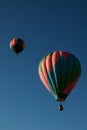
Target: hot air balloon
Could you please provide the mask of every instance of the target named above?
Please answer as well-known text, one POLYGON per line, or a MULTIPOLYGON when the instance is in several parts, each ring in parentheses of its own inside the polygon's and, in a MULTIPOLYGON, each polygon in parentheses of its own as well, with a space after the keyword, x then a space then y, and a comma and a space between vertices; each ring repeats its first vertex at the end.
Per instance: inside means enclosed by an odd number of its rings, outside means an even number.
POLYGON ((52 94, 56 101, 57 100, 59 103, 59 109, 60 111, 64 109, 63 108, 62 102, 65 101, 65 100, 69 94, 75 86, 80 76, 81 72, 81 66, 79 60, 72 54, 68 52, 58 51, 54 51, 43 57, 39 64, 38 70, 39 76, 42 82, 50 93, 52 94))
POLYGON ((23 51, 25 47, 25 42, 20 38, 13 38, 10 42, 10 48, 17 54, 23 51))

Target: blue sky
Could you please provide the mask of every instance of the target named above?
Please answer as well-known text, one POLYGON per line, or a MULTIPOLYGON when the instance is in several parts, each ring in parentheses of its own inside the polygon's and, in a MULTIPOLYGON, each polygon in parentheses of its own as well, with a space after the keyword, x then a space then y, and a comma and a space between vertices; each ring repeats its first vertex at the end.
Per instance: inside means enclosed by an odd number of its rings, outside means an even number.
POLYGON ((86 86, 87 78, 87 60, 86 56, 87 46, 87 4, 86 0, 26 0, 10 0, 6 1, 4 0, 0 0, 0 60, 0 119, 0 130, 86 130, 87 128, 87 84, 86 86), (39 62, 44 55, 55 50, 60 50, 67 51, 72 53, 80 60, 82 68, 82 73, 79 81, 74 89, 63 104, 65 109, 62 112, 58 111, 58 104, 52 96, 50 95, 41 82, 38 75, 38 66, 39 62), (24 51, 17 56, 10 50, 9 45, 10 40, 14 37, 19 37, 23 39, 26 43, 26 47, 24 51))

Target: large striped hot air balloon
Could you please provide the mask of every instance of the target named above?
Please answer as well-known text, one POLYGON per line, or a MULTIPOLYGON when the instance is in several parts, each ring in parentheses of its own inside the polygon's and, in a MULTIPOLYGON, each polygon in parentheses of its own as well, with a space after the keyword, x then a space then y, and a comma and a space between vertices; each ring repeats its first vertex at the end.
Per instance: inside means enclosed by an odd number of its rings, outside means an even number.
POLYGON ((23 40, 20 38, 13 38, 10 42, 10 48, 17 54, 23 51, 25 47, 25 43, 24 40, 23 40))
POLYGON ((49 54, 42 58, 42 59, 39 64, 38 70, 40 78, 42 82, 50 93, 51 93, 56 100, 59 101, 60 105, 59 106, 59 110, 63 110, 63 106, 62 106, 61 102, 64 101, 69 94, 75 86, 80 76, 81 72, 81 66, 79 60, 72 54, 68 52, 59 51, 55 51, 50 53, 49 54))

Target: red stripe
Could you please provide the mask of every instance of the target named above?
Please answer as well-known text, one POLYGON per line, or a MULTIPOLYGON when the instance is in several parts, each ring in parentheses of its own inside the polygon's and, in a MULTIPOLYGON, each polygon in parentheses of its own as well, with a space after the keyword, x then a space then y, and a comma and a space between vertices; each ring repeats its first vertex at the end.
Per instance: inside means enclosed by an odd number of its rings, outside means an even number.
POLYGON ((66 95, 68 95, 72 90, 75 86, 78 80, 79 79, 75 80, 72 84, 69 83, 65 90, 62 92, 66 95))
POLYGON ((45 76, 44 76, 43 72, 40 72, 40 78, 42 82, 45 86, 48 91, 50 92, 49 86, 47 81, 46 80, 45 76))
POLYGON ((59 56, 59 52, 55 51, 52 56, 52 61, 53 67, 59 59, 60 55, 59 56))
POLYGON ((43 74, 44 74, 45 79, 47 79, 47 73, 46 62, 47 61, 43 60, 41 65, 43 74))
POLYGON ((47 71, 53 72, 52 59, 50 55, 49 54, 46 58, 46 65, 47 71))
POLYGON ((68 52, 62 52, 62 55, 65 60, 67 60, 67 58, 69 54, 68 52))

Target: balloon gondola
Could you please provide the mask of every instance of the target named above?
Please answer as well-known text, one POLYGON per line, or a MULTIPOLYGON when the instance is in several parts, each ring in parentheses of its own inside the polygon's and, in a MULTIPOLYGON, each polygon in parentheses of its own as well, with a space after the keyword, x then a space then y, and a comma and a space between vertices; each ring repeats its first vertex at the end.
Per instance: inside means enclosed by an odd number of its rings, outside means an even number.
POLYGON ((58 107, 58 108, 60 111, 64 110, 63 105, 61 103, 58 107))
POLYGON ((59 51, 55 51, 53 52, 52 52, 43 57, 39 63, 38 70, 39 76, 42 82, 55 99, 57 101, 61 104, 59 106, 59 110, 63 110, 64 109, 62 104, 61 103, 61 102, 65 101, 65 100, 71 91, 72 91, 76 84, 80 76, 81 72, 81 66, 79 60, 72 54, 68 52, 59 51))

